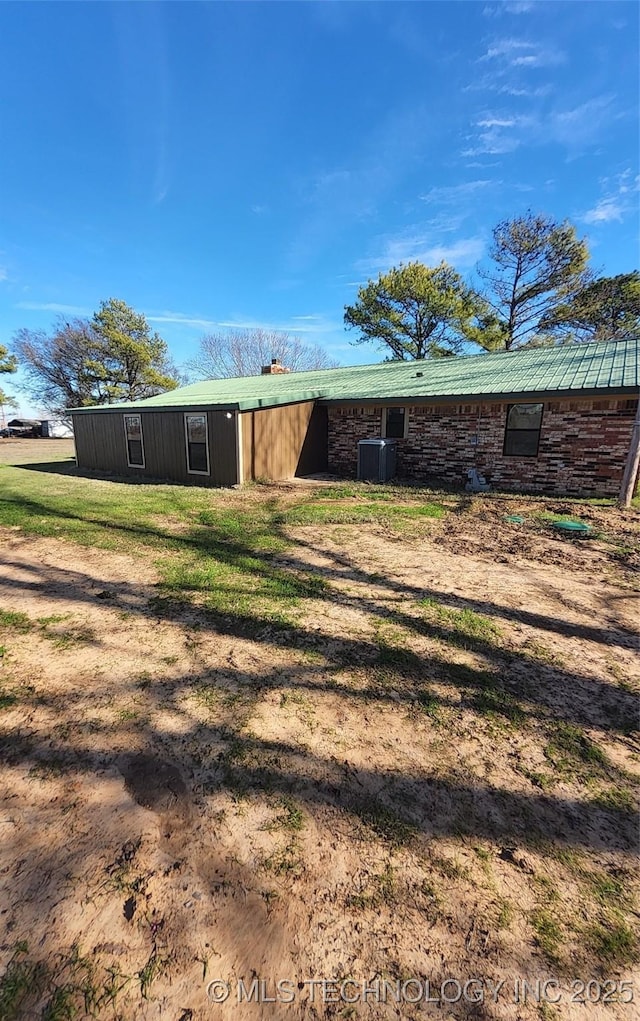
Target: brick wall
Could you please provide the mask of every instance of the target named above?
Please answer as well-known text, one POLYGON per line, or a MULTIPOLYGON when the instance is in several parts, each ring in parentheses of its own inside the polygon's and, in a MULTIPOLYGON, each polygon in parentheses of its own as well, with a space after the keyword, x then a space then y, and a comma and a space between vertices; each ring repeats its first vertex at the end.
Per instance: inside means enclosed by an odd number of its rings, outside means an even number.
MULTIPOLYGON (((617 495, 629 446, 637 401, 616 398, 585 400, 558 400, 545 403, 537 457, 504 457, 503 450, 507 403, 492 403, 409 407, 407 438, 398 440, 398 476, 423 480, 440 477, 463 485, 468 468, 475 467, 497 488, 585 495, 617 495)), ((357 440, 381 436, 382 407, 352 408, 331 407, 329 411, 329 470, 354 478, 357 473, 357 440)))

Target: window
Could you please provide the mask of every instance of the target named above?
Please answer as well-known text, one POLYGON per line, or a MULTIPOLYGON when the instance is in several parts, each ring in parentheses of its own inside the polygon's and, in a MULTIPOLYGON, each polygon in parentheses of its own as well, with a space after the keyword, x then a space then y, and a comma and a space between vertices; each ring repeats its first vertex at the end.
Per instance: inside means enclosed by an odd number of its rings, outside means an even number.
POLYGON ((503 455, 530 457, 537 457, 543 410, 543 404, 516 404, 508 407, 503 455))
POLYGON ((189 473, 209 475, 209 457, 207 423, 206 415, 187 415, 185 417, 187 454, 187 465, 189 473))
POLYGON ((125 432, 127 447, 127 462, 130 467, 145 467, 141 419, 141 415, 125 415, 124 420, 125 432))
POLYGON ((407 417, 405 414, 405 408, 390 407, 383 410, 382 432, 384 437, 389 438, 404 438, 406 435, 407 417))

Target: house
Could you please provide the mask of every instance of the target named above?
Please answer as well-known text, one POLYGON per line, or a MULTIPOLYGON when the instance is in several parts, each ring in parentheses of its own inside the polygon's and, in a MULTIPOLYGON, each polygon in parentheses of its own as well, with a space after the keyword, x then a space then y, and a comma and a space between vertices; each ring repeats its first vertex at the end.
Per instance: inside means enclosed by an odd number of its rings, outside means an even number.
POLYGON ((627 457, 640 388, 639 340, 625 340, 418 361, 395 362, 324 370, 286 373, 275 363, 258 376, 201 382, 133 403, 72 410, 78 466, 130 476, 162 478, 201 485, 232 485, 261 477, 280 479, 328 470, 349 477, 356 477, 359 439, 388 436, 397 439, 397 475, 418 480, 444 479, 460 485, 473 467, 495 487, 527 491, 606 496, 618 494, 627 457))

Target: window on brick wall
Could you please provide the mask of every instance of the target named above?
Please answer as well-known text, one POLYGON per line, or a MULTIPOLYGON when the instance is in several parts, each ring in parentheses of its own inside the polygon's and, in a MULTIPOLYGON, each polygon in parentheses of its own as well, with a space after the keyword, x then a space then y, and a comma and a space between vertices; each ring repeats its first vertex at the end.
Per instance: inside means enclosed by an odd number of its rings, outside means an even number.
POLYGON ((508 407, 505 433, 503 454, 507 456, 537 457, 543 412, 543 404, 515 404, 508 407))
POLYGON ((407 435, 406 431, 408 422, 405 408, 388 407, 383 409, 382 418, 382 436, 388 438, 403 438, 407 435))

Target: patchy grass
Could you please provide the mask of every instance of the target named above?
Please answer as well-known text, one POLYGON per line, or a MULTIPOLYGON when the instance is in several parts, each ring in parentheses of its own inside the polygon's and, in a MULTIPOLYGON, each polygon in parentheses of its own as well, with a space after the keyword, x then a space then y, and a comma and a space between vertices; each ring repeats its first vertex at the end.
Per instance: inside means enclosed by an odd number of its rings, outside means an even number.
POLYGON ((375 873, 362 877, 359 891, 348 896, 345 903, 348 908, 356 908, 362 910, 370 909, 377 910, 383 905, 392 905, 397 898, 398 888, 397 871, 389 861, 380 873, 375 873))
POLYGON ((0 1017, 5 1021, 12 1021, 24 1016, 24 1009, 27 1005, 28 1000, 39 995, 46 978, 47 971, 43 964, 26 958, 29 946, 25 943, 18 943, 3 975, 0 979, 0 1017))
POLYGON ((27 614, 20 612, 0 609, 0 628, 4 628, 22 633, 27 633, 35 626, 27 614))
POLYGON ((534 933, 535 941, 551 965, 560 964, 565 937, 561 926, 556 919, 548 909, 537 908, 530 914, 530 923, 534 933))
POLYGON ((512 903, 508 900, 504 898, 500 898, 497 902, 496 907, 496 925, 499 930, 509 929, 512 923, 514 916, 514 911, 512 903))
MULTIPOLYGON (((9 816, 25 801, 20 847, 8 842, 16 886, 9 889, 11 911, 28 911, 38 940, 55 929, 54 910, 81 904, 82 911, 68 911, 80 946, 96 905, 102 918, 119 918, 91 954, 52 951, 44 963, 19 953, 0 980, 0 1017, 27 1017, 37 988, 50 1018, 103 1016, 127 1020, 161 1009, 184 1021, 211 1006, 202 989, 177 1003, 178 973, 206 977, 232 973, 234 952, 248 971, 296 960, 337 973, 344 961, 358 959, 358 978, 365 974, 411 975, 426 927, 434 946, 446 946, 450 973, 480 973, 489 953, 498 970, 513 975, 623 968, 637 959, 636 910, 628 850, 633 840, 634 770, 638 766, 621 722, 630 717, 624 665, 630 658, 625 636, 591 602, 592 579, 599 578, 623 622, 627 609, 617 561, 584 561, 596 545, 557 543, 542 527, 522 532, 502 523, 505 511, 533 513, 543 503, 532 498, 448 495, 437 490, 347 484, 306 490, 296 485, 250 486, 245 492, 82 479, 72 468, 67 475, 2 468, 0 520, 63 542, 46 545, 79 594, 73 615, 43 587, 37 599, 25 584, 25 614, 0 609, 9 816), (526 560, 542 573, 524 608, 505 591, 526 560), (583 604, 584 639, 617 657, 583 664, 585 646, 567 625, 583 604), (120 758, 139 753, 154 760, 146 776, 123 782, 120 758), (98 640, 83 622, 83 602, 90 591, 100 647, 85 653, 84 644, 98 640), (21 859, 60 877, 59 900, 49 897, 51 879, 36 880, 21 859), (229 934, 249 934, 257 962, 229 934), (49 899, 31 903, 29 890, 44 882, 49 899), (139 577, 158 582, 152 599, 139 577), (58 825, 59 858, 50 827, 58 825), (111 945, 123 971, 111 966, 111 945)), ((592 508, 618 521, 621 533, 632 528, 614 509, 592 508)))
POLYGON ((487 673, 481 677, 477 686, 470 694, 469 703, 478 714, 496 720, 501 719, 517 727, 522 726, 527 718, 526 714, 513 696, 505 690, 497 674, 487 673))
POLYGON ((466 647, 478 640, 489 645, 498 645, 502 636, 500 627, 487 617, 469 608, 458 609, 444 605, 433 597, 427 597, 418 601, 423 613, 424 619, 435 624, 441 631, 444 638, 452 643, 466 647))
POLYGON ((604 788, 596 794, 591 797, 591 803, 598 807, 611 811, 625 812, 631 815, 635 814, 637 810, 637 804, 633 792, 627 787, 621 786, 604 788))
POLYGON ((279 814, 263 828, 269 832, 281 830, 293 833, 299 832, 303 830, 305 823, 305 819, 304 814, 299 805, 290 797, 285 796, 280 799, 278 806, 280 810, 279 814))
POLYGON ((375 501, 359 502, 344 504, 336 502, 301 504, 286 511, 281 517, 283 523, 289 525, 316 525, 361 524, 385 525, 398 528, 409 522, 418 522, 427 519, 440 519, 448 512, 442 504, 432 503, 408 504, 395 502, 383 497, 375 501))
POLYGON ((416 827, 402 819, 389 808, 376 799, 368 798, 355 808, 361 819, 379 838, 392 847, 400 847, 410 845, 415 839, 417 832, 416 827))
POLYGON ((88 956, 83 956, 76 945, 59 953, 54 964, 33 959, 28 954, 28 945, 24 942, 18 944, 0 982, 0 1017, 5 1021, 19 1021, 27 1017, 38 1017, 45 1021, 71 1021, 76 1018, 95 1017, 114 1011, 118 997, 130 982, 130 978, 122 973, 118 965, 101 968, 88 956), (37 1004, 39 1008, 36 1016, 34 1011, 37 1004))
POLYGON ((71 623, 68 628, 59 628, 60 623, 69 620, 69 614, 40 617, 34 620, 23 612, 0 610, 0 628, 20 634, 24 634, 35 631, 52 643, 54 647, 61 649, 67 649, 77 644, 84 644, 96 641, 96 634, 90 626, 71 623))
POLYGON ((583 780, 597 779, 608 774, 609 761, 604 751, 600 748, 579 728, 571 724, 561 721, 552 726, 549 740, 544 749, 544 755, 557 773, 567 777, 578 777, 583 780))
POLYGON ((585 933, 588 944, 597 960, 611 967, 621 967, 638 962, 638 939, 633 930, 623 920, 610 916, 590 926, 585 933))

